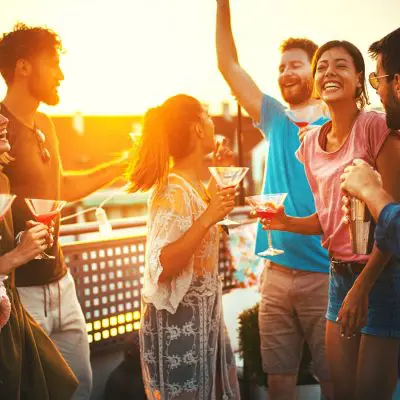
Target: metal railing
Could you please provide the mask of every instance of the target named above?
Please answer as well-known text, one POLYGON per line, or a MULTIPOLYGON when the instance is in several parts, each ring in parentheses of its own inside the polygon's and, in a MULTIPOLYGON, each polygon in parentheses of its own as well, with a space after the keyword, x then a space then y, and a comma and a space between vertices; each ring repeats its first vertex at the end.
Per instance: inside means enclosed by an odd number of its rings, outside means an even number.
MULTIPOLYGON (((109 349, 119 345, 123 342, 126 335, 140 327, 140 293, 143 280, 142 276, 144 268, 146 239, 145 233, 146 217, 139 217, 110 221, 114 232, 121 229, 134 228, 144 228, 139 234, 128 235, 106 239, 94 239, 63 244, 65 260, 75 280, 77 293, 87 324, 87 332, 91 346, 92 354, 103 349, 109 349)), ((223 287, 226 291, 236 286, 233 274, 232 261, 228 246, 229 236, 222 234, 220 243, 219 272, 223 280, 223 287)), ((60 232, 61 236, 69 236, 78 237, 83 234, 94 233, 99 229, 97 223, 84 223, 84 224, 62 225, 60 232)), ((245 221, 249 211, 248 207, 239 207, 229 215, 240 222, 245 221)))

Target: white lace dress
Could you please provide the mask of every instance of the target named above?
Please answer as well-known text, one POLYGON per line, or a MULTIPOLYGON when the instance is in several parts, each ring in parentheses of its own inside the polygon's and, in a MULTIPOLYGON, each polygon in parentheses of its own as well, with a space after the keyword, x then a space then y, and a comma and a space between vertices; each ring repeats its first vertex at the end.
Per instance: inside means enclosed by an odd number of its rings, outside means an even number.
POLYGON ((222 306, 222 286, 218 276, 218 264, 219 234, 216 225, 209 230, 185 269, 171 281, 167 283, 159 283, 158 279, 163 269, 159 257, 162 248, 178 239, 204 211, 207 205, 190 184, 178 175, 170 174, 168 185, 149 200, 149 216, 146 261, 142 294, 142 314, 140 336, 142 370, 147 397, 151 400, 217 400, 240 399, 239 389, 234 357, 223 319, 222 306))

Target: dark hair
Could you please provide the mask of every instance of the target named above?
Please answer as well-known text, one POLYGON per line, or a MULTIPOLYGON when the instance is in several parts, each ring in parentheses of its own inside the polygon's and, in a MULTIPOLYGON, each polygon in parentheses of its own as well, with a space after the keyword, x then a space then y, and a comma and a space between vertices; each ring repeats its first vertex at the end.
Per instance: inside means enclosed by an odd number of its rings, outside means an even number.
POLYGON ((315 77, 317 65, 319 60, 324 53, 329 50, 333 48, 342 48, 347 51, 352 58, 356 71, 360 74, 360 78, 361 88, 357 91, 355 95, 357 104, 359 109, 363 109, 365 105, 369 104, 369 100, 366 83, 365 68, 365 64, 364 59, 360 51, 356 46, 351 43, 347 41, 335 40, 326 43, 320 47, 319 47, 314 56, 312 63, 312 68, 313 76, 315 77))
POLYGON ((61 41, 58 35, 49 29, 44 27, 31 27, 21 23, 17 23, 11 32, 3 34, 0 40, 0 72, 7 84, 12 83, 17 62, 21 59, 27 59, 43 51, 47 51, 62 52, 63 50, 61 41))
POLYGON ((288 50, 295 49, 300 49, 306 52, 310 62, 311 62, 315 53, 318 48, 318 45, 312 41, 308 39, 304 38, 292 38, 292 37, 287 39, 280 45, 280 49, 281 53, 282 53, 288 50))
POLYGON ((384 37, 380 40, 373 43, 369 48, 369 53, 372 58, 376 60, 380 54, 382 56, 382 65, 384 69, 389 76, 389 80, 393 79, 394 75, 400 73, 400 27, 384 37))
POLYGON ((191 130, 194 123, 201 121, 201 115, 204 111, 200 102, 196 99, 188 95, 180 94, 170 98, 160 106, 148 110, 144 118, 143 131, 136 149, 134 151, 132 164, 128 172, 130 183, 128 191, 132 192, 141 191, 147 191, 155 186, 159 186, 165 183, 169 172, 170 158, 177 160, 188 155, 192 149, 191 136, 191 130))

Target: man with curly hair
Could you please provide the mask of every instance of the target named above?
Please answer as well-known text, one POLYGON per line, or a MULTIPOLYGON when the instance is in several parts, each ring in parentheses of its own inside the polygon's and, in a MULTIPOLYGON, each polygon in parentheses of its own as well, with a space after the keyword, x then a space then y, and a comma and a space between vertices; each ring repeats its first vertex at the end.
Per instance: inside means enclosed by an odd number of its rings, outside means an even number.
MULTIPOLYGON (((56 105, 59 101, 58 88, 64 77, 59 64, 59 56, 63 49, 61 41, 56 33, 44 27, 30 27, 23 24, 17 24, 12 31, 3 35, 0 40, 0 72, 7 85, 7 93, 0 107, 0 112, 9 119, 8 138, 11 145, 11 156, 13 160, 3 169, 10 181, 11 192, 18 196, 13 206, 13 222, 16 233, 24 231, 26 221, 32 218, 23 198, 40 198, 58 200, 74 201, 84 197, 106 185, 123 173, 125 166, 121 159, 112 161, 89 171, 67 172, 63 170, 59 153, 58 141, 53 123, 47 115, 38 111, 38 107, 42 102, 48 105, 56 105)), ((32 316, 42 327, 54 342, 63 355, 80 382, 73 399, 89 399, 92 385, 92 376, 88 341, 84 317, 76 293, 73 279, 66 266, 58 239, 60 222, 56 219, 54 245, 46 252, 55 258, 33 260, 15 271, 16 282, 23 305, 32 316)))
MULTIPOLYGON (((303 236, 274 230, 271 237, 276 248, 285 250, 283 254, 265 256, 266 262, 261 283, 261 298, 259 316, 262 361, 264 370, 268 375, 268 395, 271 400, 295 399, 297 377, 304 341, 308 342, 312 355, 316 373, 326 397, 330 398, 331 388, 325 355, 325 315, 327 304, 329 263, 326 250, 322 248, 319 236, 303 236)), ((216 40, 218 67, 235 96, 255 122, 270 144, 263 193, 288 193, 284 208, 299 217, 315 213, 314 200, 302 165, 294 155, 300 144, 299 129, 288 117, 285 112, 286 107, 303 117, 313 108, 314 124, 321 125, 328 119, 321 113, 320 102, 312 97, 313 83, 311 64, 317 45, 308 39, 298 38, 289 38, 281 46, 278 84, 286 106, 271 96, 264 94, 240 64, 232 32, 229 0, 217 0, 217 17, 216 40)), ((256 242, 256 254, 267 248, 267 233, 259 226, 256 242)))

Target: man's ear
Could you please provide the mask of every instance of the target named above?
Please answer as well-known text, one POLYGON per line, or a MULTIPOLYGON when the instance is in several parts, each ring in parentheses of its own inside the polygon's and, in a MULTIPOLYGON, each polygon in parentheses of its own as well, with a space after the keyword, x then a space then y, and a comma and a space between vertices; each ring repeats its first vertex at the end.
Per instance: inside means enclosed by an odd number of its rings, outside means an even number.
POLYGON ((32 65, 28 60, 24 59, 19 59, 16 64, 15 70, 15 74, 18 75, 25 77, 30 75, 30 74, 32 70, 32 65))

